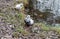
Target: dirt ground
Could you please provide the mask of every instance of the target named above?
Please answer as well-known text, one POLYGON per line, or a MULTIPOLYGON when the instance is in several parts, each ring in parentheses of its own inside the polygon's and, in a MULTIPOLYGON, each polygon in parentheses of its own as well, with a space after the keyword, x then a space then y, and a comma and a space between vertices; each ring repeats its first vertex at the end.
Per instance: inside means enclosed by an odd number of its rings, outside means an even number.
MULTIPOLYGON (((15 0, 0 0, 0 39, 60 39, 60 35, 57 32, 54 31, 45 31, 39 28, 37 24, 37 27, 25 27, 25 28, 23 28, 25 30, 30 33, 28 35, 23 35, 23 34, 19 33, 16 34, 16 36, 18 36, 18 37, 15 37, 13 35, 14 32, 16 32, 16 27, 18 27, 18 26, 25 26, 20 24, 21 23, 20 18, 18 17, 18 15, 20 11, 17 11, 14 9, 13 8, 17 2, 15 0), (19 12, 17 13, 17 12, 19 12), (18 34, 18 35, 17 35, 18 34)), ((22 30, 22 31, 24 31, 22 30)), ((22 27, 21 27, 22 28, 22 27)), ((21 29, 20 29, 21 30, 21 29)), ((23 33, 23 32, 22 32, 23 33)))

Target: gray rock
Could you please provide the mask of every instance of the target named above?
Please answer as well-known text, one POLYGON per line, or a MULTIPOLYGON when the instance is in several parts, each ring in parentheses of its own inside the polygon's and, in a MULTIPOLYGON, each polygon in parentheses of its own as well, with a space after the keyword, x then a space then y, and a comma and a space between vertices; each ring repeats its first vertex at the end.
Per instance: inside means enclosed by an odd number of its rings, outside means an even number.
POLYGON ((47 37, 44 39, 52 39, 48 37, 47 37))
POLYGON ((40 28, 38 27, 34 27, 33 29, 32 27, 32 32, 36 33, 40 33, 40 28))

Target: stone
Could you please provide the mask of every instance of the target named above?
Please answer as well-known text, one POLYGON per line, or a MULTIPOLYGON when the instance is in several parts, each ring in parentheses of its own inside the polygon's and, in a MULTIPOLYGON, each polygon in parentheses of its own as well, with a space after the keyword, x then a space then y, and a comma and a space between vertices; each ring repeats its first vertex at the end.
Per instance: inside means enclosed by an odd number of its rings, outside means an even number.
POLYGON ((23 3, 19 3, 21 4, 17 4, 15 7, 16 9, 21 10, 23 7, 23 3))

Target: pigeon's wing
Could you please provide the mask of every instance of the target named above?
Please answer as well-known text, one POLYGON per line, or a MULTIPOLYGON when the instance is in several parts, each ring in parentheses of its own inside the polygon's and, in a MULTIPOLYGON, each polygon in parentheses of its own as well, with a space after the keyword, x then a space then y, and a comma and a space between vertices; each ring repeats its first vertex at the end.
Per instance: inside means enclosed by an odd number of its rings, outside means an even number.
POLYGON ((31 19, 30 22, 30 24, 34 24, 34 20, 31 19))

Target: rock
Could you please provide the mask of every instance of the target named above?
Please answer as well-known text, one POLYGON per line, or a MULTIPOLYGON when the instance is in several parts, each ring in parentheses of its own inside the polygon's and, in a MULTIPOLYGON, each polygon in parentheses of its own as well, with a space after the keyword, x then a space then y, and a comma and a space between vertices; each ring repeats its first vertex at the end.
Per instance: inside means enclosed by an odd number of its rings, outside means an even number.
POLYGON ((54 35, 50 35, 50 38, 54 39, 58 39, 57 35, 53 34, 54 35))
POLYGON ((60 0, 54 0, 56 1, 53 0, 32 0, 34 9, 37 9, 42 12, 46 11, 46 9, 49 9, 47 11, 49 11, 56 15, 58 14, 60 17, 60 9, 58 7, 60 7, 60 6, 59 3, 60 5, 60 0), (37 1, 37 3, 35 2, 37 1), (33 3, 33 1, 34 1, 34 2, 33 3), (36 8, 36 6, 37 6, 37 7, 36 8), (42 8, 42 6, 43 6, 43 7, 42 8), (51 9, 51 10, 50 11, 50 9, 51 9), (56 11, 57 11, 57 12, 56 13, 56 11), (59 6, 58 6, 58 5, 59 5, 59 6))
POLYGON ((33 29, 32 27, 32 32, 36 33, 40 33, 40 28, 38 27, 34 27, 33 29))
POLYGON ((17 4, 15 7, 16 9, 21 10, 23 7, 23 3, 19 3, 21 4, 17 4))
POLYGON ((19 37, 19 39, 24 39, 21 37, 19 37))
POLYGON ((48 37, 47 37, 44 39, 52 39, 48 37))
POLYGON ((55 24, 56 27, 59 27, 60 25, 60 24, 55 24))
POLYGON ((0 38, 3 39, 12 39, 12 36, 7 34, 2 37, 0 38))
POLYGON ((14 29, 14 25, 9 25, 12 30, 14 29))
POLYGON ((7 38, 1 37, 1 39, 5 39, 7 38))
POLYGON ((50 24, 50 25, 53 24, 54 25, 53 23, 60 23, 60 0, 31 0, 33 4, 32 5, 33 5, 33 7, 36 11, 40 11, 36 13, 40 13, 41 14, 40 12, 42 12, 42 14, 46 14, 47 17, 45 17, 45 15, 44 16, 45 18, 44 18, 46 20, 48 16, 49 19, 48 20, 50 20, 48 21, 48 24, 50 24), (50 17, 52 16, 53 17, 53 19, 52 18, 49 18, 50 17), (54 20, 56 21, 54 22, 54 20), (37 10, 36 9, 37 9, 37 10), (52 15, 51 15, 52 14, 52 15))

